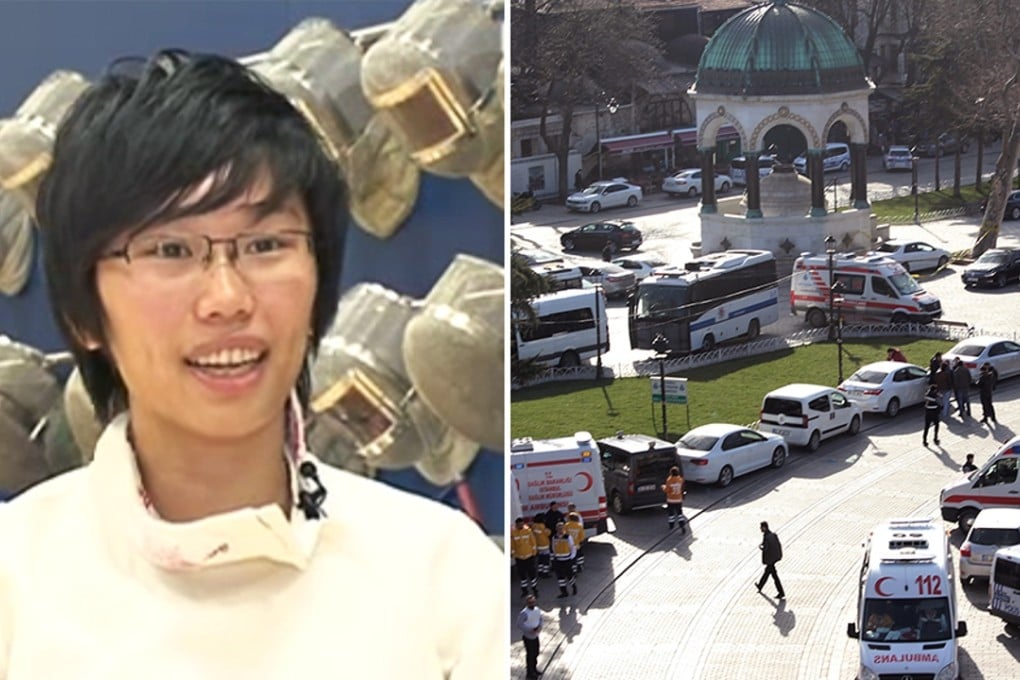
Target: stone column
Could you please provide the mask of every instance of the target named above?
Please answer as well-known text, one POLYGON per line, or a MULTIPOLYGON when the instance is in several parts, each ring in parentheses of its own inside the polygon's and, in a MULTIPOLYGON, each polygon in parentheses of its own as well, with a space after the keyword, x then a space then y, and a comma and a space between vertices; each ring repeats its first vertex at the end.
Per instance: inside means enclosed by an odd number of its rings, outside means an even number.
POLYGON ((714 214, 718 212, 714 185, 715 166, 714 168, 715 148, 713 147, 698 148, 701 163, 702 185, 702 198, 700 210, 700 214, 714 214))
POLYGON ((760 151, 745 152, 746 164, 746 176, 747 208, 745 214, 745 218, 762 218, 760 194, 760 181, 758 167, 758 162, 760 151))
POLYGON ((870 205, 867 199, 867 169, 866 165, 867 159, 867 144, 862 144, 855 143, 850 144, 851 158, 851 168, 852 172, 851 177, 852 185, 853 207, 856 209, 869 209, 870 205))
POLYGON ((827 215, 825 203, 825 182, 823 166, 823 149, 809 148, 807 152, 807 163, 808 175, 811 181, 811 209, 810 214, 813 218, 827 215))

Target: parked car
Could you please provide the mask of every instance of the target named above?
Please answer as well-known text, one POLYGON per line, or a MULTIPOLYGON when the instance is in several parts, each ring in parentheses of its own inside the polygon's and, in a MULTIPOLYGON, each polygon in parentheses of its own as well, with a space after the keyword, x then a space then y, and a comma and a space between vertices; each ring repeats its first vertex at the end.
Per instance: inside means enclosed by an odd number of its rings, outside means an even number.
MULTIPOLYGON (((743 156, 734 157, 730 162, 730 176, 734 184, 742 185, 746 185, 747 169, 747 159, 743 156)), ((774 155, 763 155, 758 157, 758 170, 759 178, 763 178, 771 173, 776 163, 776 159, 774 155)))
POLYGON ((760 412, 759 431, 781 435, 789 445, 803 446, 814 452, 818 449, 822 440, 844 432, 852 436, 859 432, 861 423, 861 408, 836 389, 816 384, 788 384, 765 395, 760 412))
POLYGON ((1020 344, 1005 338, 993 336, 977 336, 972 338, 968 338, 960 342, 947 352, 943 354, 943 359, 952 362, 956 358, 960 358, 971 374, 972 381, 976 383, 980 375, 980 368, 986 361, 995 369, 1000 380, 1020 373, 1020 344))
POLYGON ((951 260, 951 254, 945 250, 920 241, 906 241, 890 240, 882 243, 876 248, 877 252, 898 262, 909 272, 915 272, 930 269, 943 268, 951 260))
POLYGON ((564 258, 559 253, 541 248, 521 248, 513 251, 513 256, 521 258, 529 265, 537 265, 553 263, 564 263, 564 258))
MULTIPOLYGON (((685 195, 693 198, 702 194, 702 171, 698 169, 687 169, 679 172, 664 179, 661 188, 664 193, 671 195, 685 195)), ((719 193, 725 193, 729 191, 732 185, 732 179, 726 174, 716 174, 714 183, 715 191, 719 193)))
POLYGON ((680 464, 676 447, 668 442, 648 435, 619 433, 615 436, 598 440, 606 495, 611 509, 617 514, 623 514, 639 508, 662 506, 664 495, 661 488, 672 466, 680 464))
POLYGON ((965 139, 959 140, 954 133, 941 133, 936 140, 919 142, 913 149, 917 155, 925 157, 945 156, 946 155, 955 154, 958 147, 961 153, 966 153, 969 149, 969 142, 965 139))
MULTIPOLYGON (((1016 220, 1020 219, 1020 190, 1013 190, 1007 197, 1003 215, 1004 219, 1009 219, 1016 220)), ((980 204, 980 209, 983 214, 987 207, 987 199, 980 204)))
POLYGON ((643 243, 642 233, 630 221, 602 221, 583 225, 560 236, 561 246, 567 251, 582 250, 590 250, 601 251, 605 247, 607 242, 611 244, 611 248, 615 253, 625 249, 635 250, 643 243))
POLYGON ((623 268, 610 263, 603 263, 591 265, 578 263, 583 278, 587 283, 601 285, 607 298, 626 297, 637 285, 636 277, 633 273, 623 268))
POLYGON ((1020 508, 987 508, 979 512, 960 548, 960 577, 962 582, 972 582, 977 577, 988 578, 995 553, 1000 548, 1020 544, 1020 508))
POLYGON ((660 260, 639 255, 627 255, 612 260, 612 263, 633 273, 637 282, 639 282, 656 271, 658 268, 668 266, 668 263, 660 260))
POLYGON ((569 195, 566 201, 566 207, 572 211, 596 213, 605 208, 625 206, 632 207, 636 206, 643 196, 642 189, 638 186, 628 183, 623 177, 612 180, 597 181, 580 192, 569 195))
MULTIPOLYGON (((851 158, 849 146, 845 143, 834 142, 826 144, 822 158, 823 172, 839 171, 844 173, 850 166, 851 162, 851 158)), ((803 155, 797 157, 793 163, 794 167, 799 174, 807 174, 807 157, 803 155)))
POLYGON ((532 249, 521 249, 513 251, 512 257, 523 260, 534 272, 546 278, 549 284, 550 292, 581 287, 583 283, 582 275, 580 269, 572 263, 566 262, 558 253, 538 248, 532 249))
POLYGON ((890 146, 883 158, 883 169, 887 171, 900 170, 912 170, 912 162, 913 154, 908 146, 896 146, 890 146))
POLYGON ((682 464, 683 475, 686 481, 707 484, 717 484, 721 487, 727 487, 735 477, 765 467, 779 468, 784 464, 788 453, 787 444, 780 435, 761 432, 737 425, 713 423, 694 428, 678 440, 676 445, 682 464))
POLYGON ((863 366, 838 386, 839 391, 845 394, 848 399, 858 405, 863 412, 882 413, 890 417, 896 416, 902 408, 923 402, 928 380, 928 372, 923 368, 914 364, 892 361, 879 361, 863 366))
POLYGON ((1008 282, 1020 280, 1020 249, 1014 248, 994 248, 986 251, 975 261, 964 268, 961 274, 965 287, 991 285, 998 287, 1004 287, 1008 282))

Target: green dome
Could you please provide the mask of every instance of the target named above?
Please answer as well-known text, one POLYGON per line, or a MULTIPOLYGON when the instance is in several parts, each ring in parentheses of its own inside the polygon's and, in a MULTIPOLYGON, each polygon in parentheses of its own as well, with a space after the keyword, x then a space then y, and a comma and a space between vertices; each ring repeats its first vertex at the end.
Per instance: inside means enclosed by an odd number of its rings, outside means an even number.
POLYGON ((867 86, 866 75, 857 49, 838 24, 826 15, 814 9, 780 0, 754 6, 733 16, 719 28, 706 47, 700 60, 695 86, 697 93, 741 95, 817 94, 861 89, 867 86))

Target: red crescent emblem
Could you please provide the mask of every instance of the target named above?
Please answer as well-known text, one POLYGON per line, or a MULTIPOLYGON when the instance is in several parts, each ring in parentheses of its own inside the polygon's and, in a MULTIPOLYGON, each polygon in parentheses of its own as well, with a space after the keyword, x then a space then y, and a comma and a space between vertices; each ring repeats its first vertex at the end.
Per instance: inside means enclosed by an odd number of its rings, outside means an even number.
POLYGON ((578 490, 581 492, 587 491, 592 488, 593 484, 593 478, 590 473, 584 472, 580 472, 576 474, 575 473, 575 477, 584 477, 587 481, 587 485, 578 490))
POLYGON ((887 580, 891 580, 891 577, 882 577, 875 582, 874 588, 876 593, 881 596, 886 597, 890 596, 892 593, 883 592, 881 588, 882 583, 887 580))

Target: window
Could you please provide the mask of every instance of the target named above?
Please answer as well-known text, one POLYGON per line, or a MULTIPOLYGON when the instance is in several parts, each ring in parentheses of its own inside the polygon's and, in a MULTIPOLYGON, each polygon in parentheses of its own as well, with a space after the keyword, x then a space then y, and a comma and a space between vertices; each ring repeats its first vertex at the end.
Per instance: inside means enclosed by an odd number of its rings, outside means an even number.
POLYGON ((1017 545, 1020 541, 1020 529, 1012 528, 974 527, 971 532, 969 539, 971 543, 982 545, 1006 546, 1017 545))
POLYGON ((994 465, 987 469, 983 475, 977 481, 975 486, 980 487, 993 486, 1001 484, 1011 484, 1015 482, 1017 478, 1017 460, 1008 458, 1000 460, 994 465))
POLYGON ((731 450, 739 447, 745 444, 741 436, 741 432, 735 432, 726 436, 721 447, 724 450, 731 450))
POLYGON ((1013 562, 1000 558, 996 563, 993 578, 994 582, 1008 588, 1016 590, 1020 590, 1020 563, 1013 562))
POLYGON ((521 139, 520 142, 520 153, 521 157, 528 157, 534 155, 533 146, 533 139, 521 139))
POLYGON ((539 317, 538 323, 533 326, 529 325, 521 326, 520 330, 522 341, 531 341, 548 338, 556 335, 587 330, 595 328, 594 314, 590 308, 584 308, 555 313, 539 317))
POLYGON ((885 279, 880 277, 874 276, 876 277, 872 277, 872 290, 874 294, 892 298, 898 297, 896 293, 885 279))
POLYGON ((831 410, 830 405, 829 395, 823 395, 810 401, 808 405, 811 410, 823 412, 828 412, 831 410))
POLYGON ((834 276, 833 284, 842 284, 842 292, 846 294, 852 294, 859 295, 864 292, 865 278, 863 275, 854 275, 836 272, 834 276))

